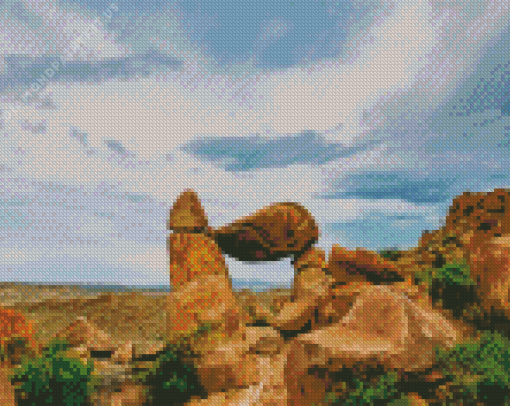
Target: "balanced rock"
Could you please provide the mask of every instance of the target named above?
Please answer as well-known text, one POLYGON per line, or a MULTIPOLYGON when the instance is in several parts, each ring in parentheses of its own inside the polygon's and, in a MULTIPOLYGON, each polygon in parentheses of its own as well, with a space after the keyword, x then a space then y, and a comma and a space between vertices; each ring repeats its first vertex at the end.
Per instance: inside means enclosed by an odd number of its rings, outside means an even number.
POLYGON ((343 317, 340 323, 295 338, 288 355, 285 375, 290 405, 310 405, 324 398, 328 384, 328 371, 337 371, 343 368, 352 368, 359 364, 375 368, 380 364, 387 370, 412 371, 422 370, 432 366, 434 359, 434 346, 438 345, 443 348, 450 348, 456 344, 459 338, 455 329, 440 313, 429 307, 419 306, 397 290, 392 290, 390 286, 365 285, 347 315, 343 317), (326 371, 324 376, 309 374, 313 366, 326 371))
POLYGON ((167 316, 167 341, 190 351, 185 351, 184 359, 196 367, 202 385, 209 394, 247 387, 260 381, 256 364, 257 355, 250 351, 261 337, 250 333, 246 326, 248 316, 239 305, 233 293, 232 286, 227 267, 217 243, 205 233, 206 221, 205 213, 193 193, 187 190, 177 201, 172 209, 169 223, 174 232, 169 239, 170 267, 170 279, 172 290, 168 297, 167 316))
POLYGON ((210 236, 217 242, 223 253, 242 261, 275 261, 293 255, 298 256, 317 241, 319 237, 319 231, 314 219, 307 209, 296 203, 274 203, 249 216, 241 218, 230 224, 210 232, 210 236))

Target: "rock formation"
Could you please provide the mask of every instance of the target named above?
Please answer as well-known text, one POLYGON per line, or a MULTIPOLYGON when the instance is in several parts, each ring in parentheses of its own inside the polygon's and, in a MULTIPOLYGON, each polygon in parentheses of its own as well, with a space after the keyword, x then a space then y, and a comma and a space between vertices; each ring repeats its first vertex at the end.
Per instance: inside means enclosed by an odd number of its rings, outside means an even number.
POLYGON ((170 269, 170 280, 173 292, 169 295, 167 314, 167 341, 183 347, 191 346, 193 351, 193 361, 198 370, 202 385, 209 393, 249 386, 259 381, 259 372, 256 366, 256 354, 250 352, 250 348, 255 346, 260 337, 247 331, 247 315, 237 302, 232 290, 232 285, 227 268, 219 248, 215 241, 205 233, 207 226, 207 219, 195 193, 188 189, 179 198, 172 209, 169 224, 173 234, 169 236, 170 269), (198 332, 206 326, 208 331, 198 332))
POLYGON ((385 260, 375 253, 365 250, 350 251, 334 245, 328 261, 323 250, 313 247, 318 238, 318 228, 309 212, 295 203, 276 203, 217 230, 211 229, 195 193, 188 189, 178 199, 172 209, 169 225, 174 232, 169 239, 171 292, 168 304, 168 338, 174 342, 185 337, 196 358, 190 360, 197 368, 201 381, 210 395, 207 399, 195 400, 189 405, 238 404, 242 400, 248 404, 310 405, 323 399, 329 384, 327 373, 359 364, 401 371, 415 371, 430 367, 433 361, 433 345, 450 348, 462 337, 457 328, 435 309, 421 287, 412 286, 412 270, 385 260), (247 261, 275 260, 294 255, 295 278, 291 299, 274 315, 265 313, 264 318, 271 328, 247 327, 249 316, 235 298, 222 253, 247 261), (262 360, 271 365, 271 378, 263 377, 262 360), (315 367, 327 372, 319 376, 309 373, 315 367), (210 330, 197 337, 196 332, 206 325, 210 330))
POLYGON ((490 313, 503 314, 510 318, 509 293, 510 270, 508 260, 509 255, 508 246, 508 238, 510 234, 510 215, 509 217, 510 190, 496 189, 492 192, 486 193, 476 193, 466 192, 454 199, 445 220, 445 225, 438 230, 424 233, 420 239, 417 247, 403 253, 402 257, 394 264, 404 272, 411 275, 428 268, 440 268, 446 264, 465 260, 470 270, 471 279, 478 285, 478 296, 485 312, 490 313))

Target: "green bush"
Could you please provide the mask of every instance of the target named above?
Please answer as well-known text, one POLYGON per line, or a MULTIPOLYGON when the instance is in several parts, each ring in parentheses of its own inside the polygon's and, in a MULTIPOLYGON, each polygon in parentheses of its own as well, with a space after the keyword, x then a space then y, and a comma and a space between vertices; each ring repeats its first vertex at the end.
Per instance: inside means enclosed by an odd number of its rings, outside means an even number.
POLYGON ((206 393, 200 384, 198 376, 195 369, 182 361, 183 356, 183 352, 173 347, 168 347, 168 349, 160 356, 151 370, 136 374, 135 380, 143 382, 148 388, 144 389, 147 405, 155 405, 167 404, 168 399, 172 399, 174 405, 180 405, 185 403, 193 396, 205 397, 206 393))
POLYGON ((434 303, 439 302, 443 308, 452 310, 455 317, 459 317, 463 315, 465 309, 477 300, 476 285, 470 276, 469 267, 465 259, 458 263, 445 264, 442 268, 431 268, 421 272, 416 272, 416 283, 421 284, 426 284, 428 292, 434 303))
POLYGON ((35 406, 53 404, 68 406, 88 405, 88 395, 91 388, 93 365, 92 360, 85 366, 78 360, 67 358, 60 353, 70 347, 67 341, 55 339, 43 353, 41 357, 31 358, 23 357, 21 365, 15 369, 10 378, 11 383, 21 388, 21 394, 17 404, 21 406, 35 406))
POLYGON ((436 361, 443 370, 443 375, 451 377, 452 383, 449 395, 452 401, 457 401, 467 405, 476 405, 478 401, 490 406, 505 405, 510 404, 510 340, 496 332, 483 331, 479 342, 470 342, 457 345, 448 352, 436 347, 436 361))
POLYGON ((394 401, 400 398, 398 387, 398 375, 396 372, 380 373, 371 378, 368 377, 364 378, 356 377, 351 373, 344 371, 345 376, 342 380, 345 384, 346 392, 345 396, 341 398, 337 398, 332 394, 328 394, 325 400, 331 404, 338 404, 348 406, 362 406, 369 405, 384 406, 389 405, 394 401))
MULTIPOLYGON (((167 343, 166 351, 159 355, 158 359, 150 370, 137 373, 133 375, 134 381, 140 381, 149 388, 144 388, 144 394, 147 400, 146 404, 149 406, 154 405, 168 404, 168 399, 172 399, 172 405, 181 405, 187 402, 192 396, 206 397, 206 392, 200 383, 196 369, 183 361, 186 352, 184 348, 188 347, 180 343, 172 345, 167 343)), ((199 329, 194 333, 194 337, 200 336, 203 333, 211 329, 211 325, 205 325, 199 329)))
POLYGON ((398 379, 396 373, 382 374, 375 382, 367 382, 362 380, 354 379, 354 390, 350 391, 348 396, 344 404, 346 406, 356 406, 386 404, 395 399, 397 392, 396 384, 398 379))

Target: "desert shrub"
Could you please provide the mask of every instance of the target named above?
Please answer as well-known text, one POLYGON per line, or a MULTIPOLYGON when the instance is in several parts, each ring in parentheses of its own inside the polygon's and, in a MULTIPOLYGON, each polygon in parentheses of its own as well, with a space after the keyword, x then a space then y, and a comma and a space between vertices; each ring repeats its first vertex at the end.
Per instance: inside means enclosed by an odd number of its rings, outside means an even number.
POLYGON ((455 317, 459 317, 463 315, 465 309, 475 301, 477 297, 476 292, 476 285, 470 276, 469 267, 464 259, 462 262, 446 264, 440 268, 431 268, 417 273, 415 277, 416 283, 421 284, 426 284, 428 292, 434 303, 440 303, 443 308, 450 309, 455 317))
POLYGON ((357 379, 353 379, 354 389, 350 391, 344 405, 349 406, 376 405, 385 405, 391 401, 394 400, 397 393, 396 382, 397 384, 397 377, 396 373, 387 373, 389 374, 384 374, 377 378, 376 381, 369 381, 369 382, 357 379))
MULTIPOLYGON (((187 346, 180 343, 171 345, 167 343, 166 349, 158 358, 150 370, 137 373, 133 375, 134 380, 142 382, 147 387, 144 391, 148 406, 168 405, 168 399, 172 399, 172 405, 181 405, 189 401, 192 396, 206 397, 206 392, 200 383, 198 375, 195 368, 184 361, 187 346)), ((197 336, 211 329, 210 324, 200 328, 193 336, 197 336)))
POLYGON ((392 402, 400 398, 398 387, 399 378, 396 372, 385 372, 373 374, 363 377, 355 376, 347 370, 340 373, 344 376, 341 378, 338 377, 332 378, 336 381, 340 379, 343 383, 345 390, 345 396, 338 398, 333 394, 328 394, 325 399, 328 403, 349 406, 362 406, 367 405, 384 406, 392 404, 392 402))
POLYGON ((66 350, 70 345, 64 340, 54 340, 44 352, 41 357, 29 358, 24 357, 20 366, 16 368, 10 378, 12 384, 17 386, 20 391, 20 395, 17 404, 21 406, 35 406, 53 404, 57 404, 65 406, 73 406, 88 405, 88 397, 93 369, 92 360, 85 367, 80 361, 63 356, 61 352, 66 350))
POLYGON ((168 401, 168 399, 172 399, 174 405, 180 405, 185 403, 193 396, 205 397, 205 392, 200 384, 198 376, 194 368, 183 362, 183 354, 181 350, 168 347, 168 349, 160 356, 151 370, 138 374, 135 380, 141 380, 146 387, 145 394, 147 401, 147 405, 161 405, 168 401))
POLYGON ((489 406, 510 405, 510 340, 496 332, 483 331, 479 342, 473 341, 457 345, 450 350, 446 351, 436 347, 436 362, 443 370, 443 375, 448 376, 452 379, 448 395, 452 404, 477 405, 478 401, 489 406))

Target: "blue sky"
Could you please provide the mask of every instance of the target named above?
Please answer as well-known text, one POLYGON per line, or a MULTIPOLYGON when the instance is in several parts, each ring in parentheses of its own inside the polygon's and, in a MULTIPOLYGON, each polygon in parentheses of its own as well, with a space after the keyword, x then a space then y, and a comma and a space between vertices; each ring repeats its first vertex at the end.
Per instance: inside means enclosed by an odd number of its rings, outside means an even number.
MULTIPOLYGON (((508 5, 500 1, 280 0, 92 1, 4 1, 0 7, 0 280, 53 283, 103 283, 127 285, 169 285, 169 258, 166 248, 168 212, 180 193, 190 187, 198 193, 212 226, 219 227, 274 202, 295 201, 307 207, 320 225, 319 244, 329 254, 333 243, 352 249, 408 248, 416 246, 423 231, 439 229, 454 197, 466 191, 480 192, 509 187, 510 151, 510 42, 508 5)), ((252 264, 225 257, 232 279, 254 279, 289 284, 294 275, 290 260, 252 264)))

